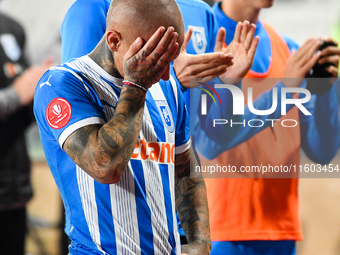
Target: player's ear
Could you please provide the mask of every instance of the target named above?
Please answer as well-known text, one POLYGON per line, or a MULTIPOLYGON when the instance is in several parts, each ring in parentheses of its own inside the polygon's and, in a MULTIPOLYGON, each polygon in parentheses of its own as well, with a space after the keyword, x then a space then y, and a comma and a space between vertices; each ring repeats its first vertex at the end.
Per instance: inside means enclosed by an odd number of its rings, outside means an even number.
POLYGON ((106 36, 107 44, 109 48, 112 52, 116 52, 121 44, 121 35, 118 31, 114 30, 111 30, 107 32, 106 36))

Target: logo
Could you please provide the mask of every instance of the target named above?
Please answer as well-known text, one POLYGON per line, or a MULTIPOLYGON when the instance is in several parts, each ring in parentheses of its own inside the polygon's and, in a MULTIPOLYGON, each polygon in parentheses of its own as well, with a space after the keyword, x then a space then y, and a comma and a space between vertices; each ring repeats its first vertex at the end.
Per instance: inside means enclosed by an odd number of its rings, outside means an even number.
POLYGON ((175 144, 171 143, 161 142, 155 142, 147 143, 144 138, 142 140, 138 140, 132 155, 131 159, 137 160, 141 160, 155 162, 161 164, 174 164, 174 160, 175 144))
POLYGON ((60 117, 62 113, 61 112, 61 106, 59 105, 54 105, 53 108, 52 112, 56 115, 58 116, 56 117, 60 117))
POLYGON ((50 75, 47 81, 43 83, 40 84, 40 88, 41 88, 45 85, 47 85, 51 87, 51 85, 49 81, 52 76, 53 75, 50 75))
POLYGON ((68 101, 62 98, 57 98, 53 100, 52 100, 47 107, 46 114, 46 118, 49 125, 51 127, 55 129, 59 129, 64 127, 68 123, 70 119, 72 114, 72 110, 71 106, 68 101))
MULTIPOLYGON (((253 88, 248 86, 247 95, 247 108, 245 105, 245 97, 242 90, 238 87, 234 85, 222 84, 215 84, 214 88, 206 84, 203 85, 207 87, 217 96, 220 101, 221 106, 223 104, 219 95, 215 90, 216 89, 228 89, 228 93, 230 93, 233 99, 232 104, 233 115, 245 115, 245 107, 255 116, 268 116, 272 114, 277 110, 279 97, 278 88, 274 87, 271 92, 272 94, 271 105, 269 109, 256 109, 253 100, 253 88)), ((282 87, 280 95, 281 104, 280 107, 282 116, 287 115, 287 105, 293 105, 299 109, 305 116, 310 116, 311 114, 305 107, 303 104, 308 102, 311 98, 311 94, 309 90, 302 88, 298 88, 282 87), (288 98, 287 94, 294 94, 297 93, 304 94, 306 97, 294 98, 288 98)), ((207 93, 205 94, 201 94, 201 116, 207 115, 207 94, 213 99, 216 106, 217 106, 215 98, 206 88, 198 88, 207 93)), ((271 126, 274 127, 274 122, 279 121, 278 119, 269 119, 263 120, 258 118, 247 120, 247 122, 249 127, 262 127, 267 122, 271 122, 271 126)), ((213 128, 217 125, 224 125, 230 123, 231 127, 234 125, 239 125, 246 126, 246 121, 242 116, 242 122, 236 122, 232 119, 213 119, 213 128)), ((294 127, 298 125, 297 120, 289 119, 285 119, 280 123, 285 127, 294 127), (286 122, 294 122, 294 125, 287 125, 286 122)))
POLYGON ((174 128, 172 115, 169 107, 166 101, 164 100, 160 100, 162 101, 155 101, 160 114, 162 118, 162 120, 166 127, 169 132, 172 133, 174 132, 174 128))
MULTIPOLYGON (((206 94, 202 94, 201 97, 202 101, 201 102, 201 113, 202 115, 206 115, 207 113, 207 109, 206 104, 207 106, 207 101, 206 94)), ((204 87, 205 86, 211 90, 217 97, 222 107, 222 101, 219 95, 213 87, 207 84, 204 84, 199 82, 199 84, 202 84, 203 86, 204 87)), ((198 89, 200 89, 205 92, 211 97, 217 107, 217 103, 214 97, 211 92, 204 88, 203 88, 198 87, 198 89)))
POLYGON ((205 31, 204 27, 188 26, 193 29, 193 33, 191 38, 192 40, 193 46, 197 54, 205 53, 207 46, 207 42, 206 38, 205 31))

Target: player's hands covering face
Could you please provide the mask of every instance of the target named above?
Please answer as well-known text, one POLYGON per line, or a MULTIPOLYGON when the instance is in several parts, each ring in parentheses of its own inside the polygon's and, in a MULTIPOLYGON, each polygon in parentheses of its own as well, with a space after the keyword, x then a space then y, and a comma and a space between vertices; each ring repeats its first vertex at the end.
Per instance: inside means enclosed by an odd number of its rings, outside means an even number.
POLYGON ((173 27, 169 27, 165 32, 165 27, 160 27, 143 46, 143 38, 138 37, 128 50, 124 57, 123 63, 124 67, 124 79, 134 82, 147 89, 152 86, 152 84, 156 83, 162 78, 168 78, 169 74, 169 68, 170 62, 174 60, 178 56, 179 50, 179 45, 177 41, 178 37, 178 34, 173 27))

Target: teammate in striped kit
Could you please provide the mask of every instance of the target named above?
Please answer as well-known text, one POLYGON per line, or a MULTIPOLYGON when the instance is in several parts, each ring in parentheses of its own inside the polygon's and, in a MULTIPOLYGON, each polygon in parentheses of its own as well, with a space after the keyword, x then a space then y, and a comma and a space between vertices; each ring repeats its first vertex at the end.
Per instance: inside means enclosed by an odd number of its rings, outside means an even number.
POLYGON ((188 254, 209 254, 211 247, 207 206, 204 181, 200 178, 189 178, 190 164, 195 165, 195 159, 190 158, 190 138, 187 115, 183 97, 175 80, 169 76, 169 64, 178 54, 184 38, 184 28, 180 12, 175 1, 117 0, 112 2, 108 13, 106 34, 94 50, 88 55, 72 60, 45 73, 38 84, 35 96, 34 110, 47 160, 64 201, 70 228, 68 232, 71 239, 70 254, 181 254, 175 214, 176 208, 188 234, 190 244, 182 249, 188 254), (141 37, 147 42, 143 47, 141 37))

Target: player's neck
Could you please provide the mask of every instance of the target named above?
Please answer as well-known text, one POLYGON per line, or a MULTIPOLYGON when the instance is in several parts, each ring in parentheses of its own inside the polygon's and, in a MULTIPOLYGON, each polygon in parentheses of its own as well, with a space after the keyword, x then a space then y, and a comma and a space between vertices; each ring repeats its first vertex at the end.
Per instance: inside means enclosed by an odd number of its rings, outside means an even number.
POLYGON ((109 74, 117 78, 122 78, 119 72, 116 68, 114 63, 114 59, 112 55, 112 53, 107 46, 105 40, 104 36, 96 47, 89 55, 89 57, 93 60, 109 74))
POLYGON ((250 6, 243 3, 243 1, 228 0, 224 0, 221 4, 221 10, 222 10, 224 14, 233 20, 239 22, 239 21, 244 22, 242 21, 247 20, 250 22, 255 24, 259 21, 258 20, 260 9, 256 9, 250 6))

